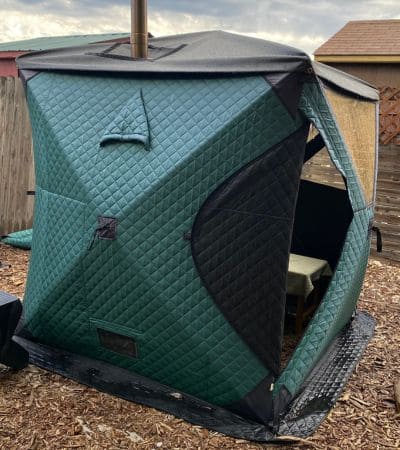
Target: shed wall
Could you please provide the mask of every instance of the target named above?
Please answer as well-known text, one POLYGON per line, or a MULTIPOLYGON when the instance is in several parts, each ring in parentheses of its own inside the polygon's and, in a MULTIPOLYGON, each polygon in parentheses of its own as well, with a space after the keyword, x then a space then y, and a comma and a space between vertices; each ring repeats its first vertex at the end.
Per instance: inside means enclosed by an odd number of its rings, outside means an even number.
POLYGON ((354 63, 330 63, 329 65, 364 80, 377 87, 387 86, 400 87, 400 64, 376 64, 370 63, 366 64, 354 63))
POLYGON ((25 53, 26 52, 20 51, 0 51, 0 77, 9 77, 7 76, 18 77, 18 70, 15 61, 17 57, 25 53))
POLYGON ((13 58, 3 58, 5 59, 0 59, 0 76, 5 77, 17 77, 18 75, 18 71, 15 63, 15 59, 13 58))

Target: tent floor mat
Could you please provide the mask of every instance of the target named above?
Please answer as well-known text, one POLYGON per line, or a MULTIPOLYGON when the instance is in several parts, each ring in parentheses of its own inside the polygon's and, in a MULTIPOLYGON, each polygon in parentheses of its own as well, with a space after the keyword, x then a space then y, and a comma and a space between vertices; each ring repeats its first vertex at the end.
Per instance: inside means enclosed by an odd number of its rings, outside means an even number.
POLYGON ((301 389, 299 395, 291 402, 289 411, 279 423, 278 435, 306 437, 312 434, 321 423, 340 396, 346 384, 374 333, 375 319, 366 312, 358 311, 353 319, 349 324, 334 340, 323 357, 307 378, 301 389))
POLYGON ((279 424, 278 433, 274 433, 270 427, 243 418, 223 408, 208 403, 185 393, 174 390, 157 382, 101 361, 82 356, 34 342, 24 337, 24 329, 14 340, 29 352, 30 362, 33 364, 104 392, 167 412, 194 424, 237 438, 261 442, 279 441, 279 435, 298 437, 306 437, 314 432, 337 400, 373 334, 375 320, 366 312, 358 312, 350 323, 335 339, 320 362, 311 373, 304 384, 301 392, 292 402, 288 411, 279 424))
POLYGON ((124 399, 152 407, 174 415, 191 423, 238 438, 262 442, 270 441, 274 437, 269 428, 259 423, 249 421, 221 407, 216 406, 197 398, 126 370, 104 362, 34 342, 15 335, 14 340, 29 352, 30 363, 78 382, 124 399))

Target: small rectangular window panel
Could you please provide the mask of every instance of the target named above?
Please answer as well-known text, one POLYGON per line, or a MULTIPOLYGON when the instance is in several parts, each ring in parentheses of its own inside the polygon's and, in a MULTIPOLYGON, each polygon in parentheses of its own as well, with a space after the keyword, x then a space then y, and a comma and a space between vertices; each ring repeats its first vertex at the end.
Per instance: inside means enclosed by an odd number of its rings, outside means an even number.
POLYGON ((99 328, 97 328, 98 338, 99 336, 100 343, 104 348, 123 355, 133 357, 138 358, 137 347, 135 340, 131 337, 126 336, 122 335, 99 328))

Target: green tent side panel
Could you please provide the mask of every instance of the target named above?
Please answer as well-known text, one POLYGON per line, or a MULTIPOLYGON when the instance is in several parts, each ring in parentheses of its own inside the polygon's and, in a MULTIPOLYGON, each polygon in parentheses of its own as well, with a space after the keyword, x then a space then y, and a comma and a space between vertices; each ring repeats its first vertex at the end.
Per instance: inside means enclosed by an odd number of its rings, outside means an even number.
POLYGON ((263 78, 258 76, 209 79, 140 79, 46 73, 42 72, 28 82, 28 101, 33 125, 37 184, 34 225, 33 250, 24 305, 26 325, 32 334, 42 342, 102 360, 148 377, 216 404, 229 404, 242 398, 270 373, 226 320, 209 295, 194 267, 190 246, 184 236, 190 230, 201 205, 222 181, 300 128, 306 120, 299 116, 293 119, 263 78), (138 359, 125 357, 101 346, 97 329, 132 337, 137 344, 138 359), (99 218, 117 218, 116 232, 119 238, 112 241, 98 239, 99 218), (128 103, 138 113, 132 122, 126 124, 124 109, 128 103))
POLYGON ((313 83, 307 83, 304 87, 300 108, 308 119, 313 122, 323 138, 331 158, 346 180, 348 192, 354 215, 348 230, 339 261, 328 289, 321 304, 312 319, 302 339, 287 366, 277 381, 273 389, 276 396, 283 385, 293 397, 300 389, 307 376, 314 367, 332 341, 348 322, 353 314, 359 297, 368 261, 370 245, 370 229, 373 217, 373 207, 367 205, 349 152, 338 128, 328 102, 320 85, 313 83))

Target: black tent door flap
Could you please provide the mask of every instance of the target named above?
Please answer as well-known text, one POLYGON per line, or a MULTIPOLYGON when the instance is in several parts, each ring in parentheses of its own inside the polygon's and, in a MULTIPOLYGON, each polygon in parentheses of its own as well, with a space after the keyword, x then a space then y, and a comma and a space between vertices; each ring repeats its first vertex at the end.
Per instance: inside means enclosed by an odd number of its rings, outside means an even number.
POLYGON ((235 173, 218 187, 205 201, 196 217, 191 234, 192 255, 199 274, 210 295, 227 320, 274 376, 279 373, 286 294, 286 281, 294 214, 308 129, 305 125, 235 173))

